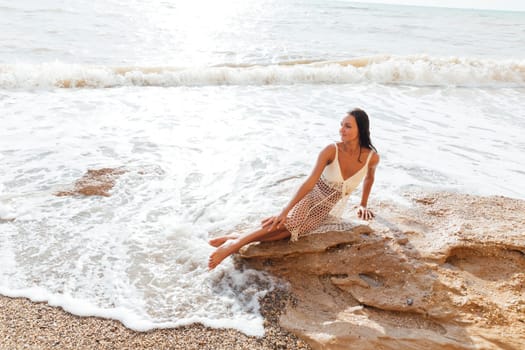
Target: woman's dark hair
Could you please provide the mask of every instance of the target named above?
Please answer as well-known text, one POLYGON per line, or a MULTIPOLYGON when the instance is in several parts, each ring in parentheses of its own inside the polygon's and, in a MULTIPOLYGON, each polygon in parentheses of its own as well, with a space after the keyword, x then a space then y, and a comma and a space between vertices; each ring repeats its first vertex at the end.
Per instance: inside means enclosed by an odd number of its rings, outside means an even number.
MULTIPOLYGON (((363 109, 356 108, 348 112, 348 114, 354 117, 358 126, 360 147, 365 147, 369 149, 373 150, 377 153, 376 148, 372 144, 370 136, 369 124, 369 118, 367 114, 363 109)), ((361 161, 359 155, 359 161, 361 161)))

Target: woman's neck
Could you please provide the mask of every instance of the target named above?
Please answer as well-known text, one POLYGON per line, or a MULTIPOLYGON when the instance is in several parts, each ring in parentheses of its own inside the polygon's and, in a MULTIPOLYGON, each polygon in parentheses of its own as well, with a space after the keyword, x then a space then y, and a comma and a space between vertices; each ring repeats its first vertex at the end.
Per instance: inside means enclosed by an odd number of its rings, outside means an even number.
POLYGON ((343 151, 350 154, 357 154, 360 152, 361 148, 359 142, 360 141, 345 141, 347 142, 343 142, 343 151))

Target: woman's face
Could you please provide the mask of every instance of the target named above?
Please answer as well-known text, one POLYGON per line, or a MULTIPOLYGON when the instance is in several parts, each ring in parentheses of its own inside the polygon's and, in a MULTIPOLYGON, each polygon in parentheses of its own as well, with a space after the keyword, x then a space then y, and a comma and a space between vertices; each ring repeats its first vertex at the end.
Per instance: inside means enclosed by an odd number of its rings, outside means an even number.
POLYGON ((351 141, 358 140, 359 138, 359 133, 356 121, 354 116, 350 115, 348 115, 342 119, 341 124, 340 133, 341 137, 341 141, 345 142, 346 141, 351 141))

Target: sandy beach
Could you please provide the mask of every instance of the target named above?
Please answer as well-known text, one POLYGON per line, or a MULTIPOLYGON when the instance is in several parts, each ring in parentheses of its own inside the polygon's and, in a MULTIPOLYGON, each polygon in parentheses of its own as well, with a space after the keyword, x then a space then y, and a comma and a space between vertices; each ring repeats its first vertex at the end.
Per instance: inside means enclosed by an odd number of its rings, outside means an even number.
POLYGON ((193 349, 311 349, 308 345, 291 334, 281 329, 277 322, 287 295, 281 292, 271 292, 261 300, 262 312, 265 317, 265 336, 261 338, 251 337, 232 329, 211 329, 198 324, 172 329, 161 329, 148 332, 137 332, 124 327, 121 322, 94 317, 81 317, 70 314, 60 308, 52 307, 45 303, 36 303, 24 298, 12 298, 0 296, 0 350, 30 349, 193 349))

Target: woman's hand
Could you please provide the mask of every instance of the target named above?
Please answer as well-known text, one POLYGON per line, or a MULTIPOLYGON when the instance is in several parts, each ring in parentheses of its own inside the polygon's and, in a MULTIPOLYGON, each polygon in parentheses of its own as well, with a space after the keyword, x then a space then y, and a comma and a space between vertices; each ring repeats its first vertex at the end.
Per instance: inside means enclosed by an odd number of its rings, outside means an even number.
POLYGON ((275 216, 271 216, 271 217, 266 218, 261 221, 261 225, 263 229, 264 228, 269 226, 273 223, 274 217, 275 216))
POLYGON ((273 231, 277 229, 281 229, 284 228, 284 224, 286 223, 287 216, 287 212, 283 211, 279 215, 266 218, 266 219, 262 220, 261 224, 263 228, 267 228, 268 231, 273 231))
POLYGON ((369 209, 367 207, 361 206, 360 206, 357 211, 357 215, 360 219, 364 220, 368 220, 366 221, 373 219, 375 216, 373 212, 369 209))

